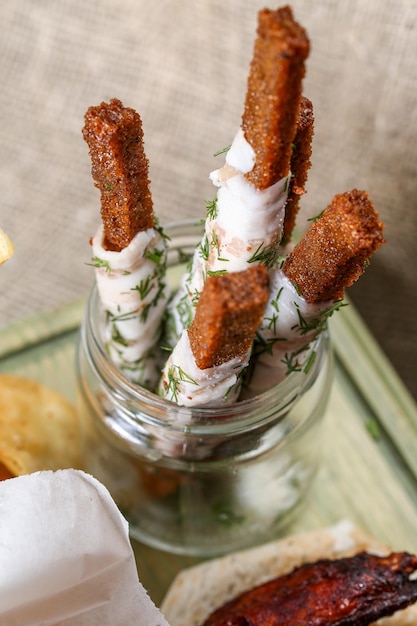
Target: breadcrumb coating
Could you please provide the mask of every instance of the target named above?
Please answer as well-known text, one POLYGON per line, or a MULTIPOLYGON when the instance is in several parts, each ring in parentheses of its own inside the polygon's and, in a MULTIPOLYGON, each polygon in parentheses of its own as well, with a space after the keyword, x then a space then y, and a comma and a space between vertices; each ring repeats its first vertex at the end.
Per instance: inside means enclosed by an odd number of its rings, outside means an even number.
POLYGON ((293 148, 290 167, 291 173, 291 178, 288 196, 285 208, 285 215, 283 229, 282 244, 288 243, 291 239, 297 216, 299 209, 299 202, 300 198, 306 191, 305 187, 307 180, 309 170, 311 166, 312 142, 314 131, 314 115, 312 102, 307 97, 302 97, 297 123, 297 128, 295 137, 293 143, 293 148))
POLYGON ((309 53, 309 41, 305 30, 294 20, 291 8, 286 6, 274 11, 265 9, 258 13, 258 26, 252 62, 250 67, 244 111, 242 119, 242 128, 246 139, 255 151, 256 161, 252 170, 246 174, 247 179, 258 189, 263 190, 288 175, 289 171, 293 139, 295 135, 297 119, 302 92, 302 82, 305 72, 305 61, 309 53))
POLYGON ((353 190, 336 196, 320 217, 314 222, 284 262, 283 271, 307 301, 313 303, 343 299, 344 290, 355 282, 363 273, 370 257, 385 241, 383 235, 383 223, 379 220, 379 216, 366 191, 353 190))
POLYGON ((120 100, 112 99, 109 104, 103 102, 98 107, 90 107, 85 114, 85 125, 82 130, 83 136, 88 145, 92 163, 92 174, 95 186, 101 191, 101 214, 104 230, 104 238, 103 247, 109 250, 119 251, 125 248, 139 231, 145 230, 154 226, 153 206, 148 175, 148 161, 144 152, 142 124, 139 114, 131 108, 125 108, 120 100))
POLYGON ((198 302, 194 319, 188 330, 190 345, 197 365, 201 370, 218 365, 237 357, 245 356, 254 341, 256 331, 262 320, 264 311, 269 295, 268 269, 263 265, 254 265, 243 271, 208 277, 206 281, 198 302))

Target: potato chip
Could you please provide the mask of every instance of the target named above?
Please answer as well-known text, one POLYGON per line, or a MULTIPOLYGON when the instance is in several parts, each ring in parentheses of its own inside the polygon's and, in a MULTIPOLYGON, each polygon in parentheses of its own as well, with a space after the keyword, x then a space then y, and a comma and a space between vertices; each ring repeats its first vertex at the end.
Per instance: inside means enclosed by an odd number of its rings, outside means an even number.
POLYGON ((14 251, 14 246, 12 242, 8 236, 4 231, 0 229, 0 265, 6 261, 13 255, 14 251))
POLYGON ((59 393, 35 381, 10 374, 0 374, 0 479, 3 479, 48 469, 52 470, 70 468, 81 469, 81 460, 79 424, 75 407, 59 393))

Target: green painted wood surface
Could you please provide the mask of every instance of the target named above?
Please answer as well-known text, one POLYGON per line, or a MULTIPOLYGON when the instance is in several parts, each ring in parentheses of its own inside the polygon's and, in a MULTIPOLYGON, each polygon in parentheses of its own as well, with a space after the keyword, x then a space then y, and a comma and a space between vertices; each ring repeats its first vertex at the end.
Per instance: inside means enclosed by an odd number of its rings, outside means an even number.
MULTIPOLYGON (((335 355, 335 375, 326 417, 322 465, 304 508, 298 517, 286 530, 286 534, 313 529, 347 517, 380 540, 397 549, 417 550, 417 407, 351 304, 335 314, 329 323, 335 355)), ((67 307, 40 315, 0 330, 0 372, 14 373, 40 381, 58 390, 75 404, 76 398, 75 359, 77 336, 85 301, 81 299, 67 307)), ((158 605, 175 575, 181 568, 197 563, 196 559, 162 553, 133 541, 140 579, 158 605)))

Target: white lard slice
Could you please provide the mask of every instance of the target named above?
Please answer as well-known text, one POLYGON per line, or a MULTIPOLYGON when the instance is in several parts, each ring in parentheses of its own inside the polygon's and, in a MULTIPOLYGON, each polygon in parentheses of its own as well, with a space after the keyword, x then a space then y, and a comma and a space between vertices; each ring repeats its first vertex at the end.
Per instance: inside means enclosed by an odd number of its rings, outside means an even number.
POLYGON ((140 384, 150 387, 156 384, 159 378, 157 363, 158 352, 156 345, 160 336, 161 322, 169 295, 169 290, 165 280, 166 254, 165 240, 158 230, 152 228, 138 233, 125 249, 119 252, 105 249, 102 244, 103 238, 103 229, 101 225, 92 242, 97 287, 106 316, 103 331, 103 341, 112 360, 125 374, 129 378, 140 384))

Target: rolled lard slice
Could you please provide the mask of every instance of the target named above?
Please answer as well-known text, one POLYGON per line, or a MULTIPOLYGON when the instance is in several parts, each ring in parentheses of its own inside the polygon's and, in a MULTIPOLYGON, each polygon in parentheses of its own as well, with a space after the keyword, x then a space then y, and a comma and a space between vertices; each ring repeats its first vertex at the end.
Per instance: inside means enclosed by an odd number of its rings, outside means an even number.
POLYGON ((242 398, 246 399, 257 395, 273 387, 284 379, 292 372, 296 371, 307 370, 310 361, 314 356, 310 349, 310 343, 325 327, 328 316, 342 304, 331 301, 326 301, 312 304, 306 301, 281 269, 276 269, 270 272, 270 284, 271 294, 266 307, 264 317, 257 333, 249 377, 242 390, 242 398))
POLYGON ((176 295, 168 306, 168 323, 167 344, 173 346, 194 316, 196 304, 207 276, 217 273, 242 271, 251 263, 262 263, 269 267, 273 264, 278 254, 278 247, 281 240, 290 178, 290 165, 293 141, 299 119, 303 77, 305 72, 304 64, 309 52, 309 43, 305 31, 294 19, 290 7, 286 7, 273 11, 265 10, 258 13, 258 28, 249 75, 242 123, 226 156, 225 166, 210 175, 212 181, 219 189, 215 201, 209 202, 204 235, 196 251, 190 270, 185 276, 176 295))
POLYGON ((341 306, 345 290, 359 278, 369 263, 369 259, 384 242, 383 225, 374 206, 366 192, 355 190, 337 195, 323 213, 311 226, 280 267, 275 267, 270 273, 271 290, 263 321, 257 334, 257 341, 251 368, 251 378, 244 392, 244 397, 252 397, 277 384, 293 371, 308 368, 309 359, 313 357, 310 346, 311 342, 326 326, 326 319, 341 306))
POLYGON ((107 352, 114 363, 130 379, 152 390, 159 381, 162 356, 157 346, 161 333, 161 321, 168 298, 168 287, 165 280, 166 250, 164 237, 156 230, 152 228, 137 233, 128 246, 119 252, 105 249, 103 245, 103 227, 101 226, 92 241, 93 258, 97 286, 105 315, 105 322, 102 329, 102 336, 107 352))
POLYGON ((100 191, 102 225, 92 241, 97 286, 106 316, 102 329, 103 340, 110 357, 129 379, 152 390, 157 386, 163 361, 158 344, 162 326, 162 319, 169 293, 165 279, 166 261, 165 239, 155 220, 148 171, 148 161, 144 152, 142 123, 139 114, 115 98, 108 103, 102 103, 96 107, 90 107, 86 112, 83 136, 89 147, 92 165, 92 174, 95 185, 100 191))
POLYGON ((289 175, 265 190, 259 190, 246 180, 245 173, 253 164, 254 152, 245 139, 240 129, 227 155, 224 167, 212 173, 211 177, 214 183, 220 187, 217 196, 209 208, 205 223, 204 234, 195 251, 190 268, 184 275, 178 290, 168 305, 168 332, 166 341, 171 347, 175 344, 184 329, 188 328, 195 315, 195 310, 206 279, 212 275, 243 271, 253 264, 264 264, 269 267, 275 260, 285 215, 285 205, 288 191, 289 175))
POLYGON ((187 406, 219 406, 234 402, 239 395, 241 373, 248 364, 256 331, 262 319, 269 292, 267 267, 260 265, 255 265, 243 271, 225 275, 209 277, 206 281, 197 306, 194 319, 188 330, 183 331, 180 339, 170 356, 164 368, 159 388, 160 395, 180 405, 187 406))

